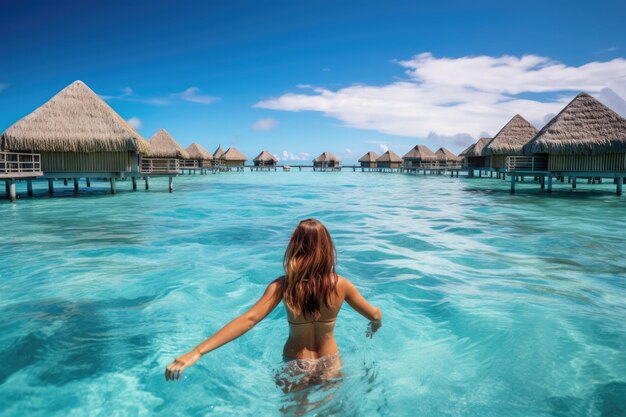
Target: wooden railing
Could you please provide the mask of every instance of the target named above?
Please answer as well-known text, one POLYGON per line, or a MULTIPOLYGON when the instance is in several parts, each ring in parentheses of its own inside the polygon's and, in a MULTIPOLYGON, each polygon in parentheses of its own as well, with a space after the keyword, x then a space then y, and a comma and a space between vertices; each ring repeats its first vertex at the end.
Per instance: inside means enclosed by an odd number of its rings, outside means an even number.
POLYGON ((542 171, 546 171, 548 163, 547 156, 508 156, 506 159, 506 170, 510 172, 519 171, 529 172, 542 171))
POLYGON ((34 176, 38 176, 42 175, 40 154, 8 152, 0 152, 0 176, 6 177, 19 176, 17 177, 34 176))
POLYGON ((198 168, 199 166, 198 161, 196 160, 180 160, 180 167, 183 168, 198 168))
POLYGON ((462 162, 446 161, 434 161, 432 162, 412 162, 403 164, 403 168, 422 169, 440 169, 438 170, 445 169, 462 169, 462 162))
POLYGON ((165 173, 168 174, 176 174, 180 173, 180 163, 179 159, 172 159, 150 158, 142 158, 140 165, 140 173, 153 174, 165 173))

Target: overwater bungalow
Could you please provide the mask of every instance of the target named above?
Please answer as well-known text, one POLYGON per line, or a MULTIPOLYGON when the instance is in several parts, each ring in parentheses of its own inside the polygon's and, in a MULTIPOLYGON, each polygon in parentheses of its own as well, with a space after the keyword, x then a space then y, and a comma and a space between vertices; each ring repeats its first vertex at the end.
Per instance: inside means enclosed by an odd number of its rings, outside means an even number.
POLYGON ((165 129, 162 128, 155 133, 149 141, 150 149, 147 155, 141 159, 141 171, 148 172, 155 174, 178 174, 183 164, 182 160, 188 160, 190 157, 188 153, 165 129))
POLYGON ((486 157, 482 155, 482 150, 487 143, 491 140, 491 138, 486 137, 478 139, 478 141, 469 147, 462 153, 464 158, 464 164, 468 171, 468 175, 473 178, 474 174, 474 170, 479 170, 479 176, 481 176, 486 166, 486 157))
POLYGON ((484 170, 489 171, 491 177, 495 171, 498 176, 504 177, 507 167, 507 157, 512 156, 518 156, 522 155, 522 148, 527 143, 538 133, 537 129, 525 119, 519 115, 516 115, 482 148, 481 155, 485 157, 485 165, 484 170))
POLYGON ((376 160, 380 157, 374 152, 370 151, 363 155, 358 161, 360 164, 361 168, 376 168, 377 166, 376 160))
MULTIPOLYGON (((140 155, 145 154, 149 151, 149 144, 118 114, 83 82, 75 81, 55 95, 43 105, 8 128, 1 136, 1 146, 5 167, 21 167, 20 170, 38 168, 38 177, 47 179, 49 193, 54 193, 54 179, 73 179, 75 191, 78 191, 79 178, 85 178, 88 187, 92 178, 106 179, 110 181, 111 192, 115 194, 115 179, 131 177, 136 190, 136 178, 141 175, 139 164, 140 155), (15 153, 30 155, 16 157, 15 153)), ((32 178, 27 181, 28 195, 32 194, 32 178)))
POLYGON ((222 162, 220 159, 224 152, 220 144, 218 147, 214 152, 213 155, 213 166, 221 170, 222 168, 222 162))
POLYGON ((429 169, 433 168, 437 161, 437 156, 429 148, 424 145, 417 145, 414 147, 402 157, 404 164, 404 168, 425 169, 429 169))
POLYGON ((258 155, 253 159, 255 169, 260 170, 268 170, 275 169, 278 162, 278 159, 268 151, 264 150, 258 155))
POLYGON ((446 148, 440 147, 435 153, 440 166, 453 167, 457 167, 461 162, 463 158, 460 156, 455 155, 455 154, 446 148))
POLYGON ((247 157, 234 147, 231 147, 219 157, 219 161, 221 162, 223 166, 230 170, 230 169, 234 168, 238 171, 243 170, 247 157))
POLYGON ((546 175, 549 181, 548 189, 550 193, 553 177, 561 178, 570 177, 572 188, 576 188, 577 178, 587 178, 589 182, 611 177, 616 185, 618 195, 622 195, 622 187, 626 173, 626 120, 615 112, 588 94, 580 93, 558 114, 548 122, 522 150, 525 156, 510 157, 512 184, 511 192, 514 192, 515 175, 546 175))
POLYGON ((185 161, 185 167, 191 167, 199 169, 201 173, 202 173, 213 165, 213 155, 207 151, 200 145, 196 143, 192 143, 186 150, 189 155, 189 159, 185 161))
POLYGON ((376 160, 377 167, 382 171, 389 170, 395 170, 400 168, 403 163, 403 159, 392 151, 388 150, 376 160))
POLYGON ((337 171, 341 169, 340 164, 340 160, 330 152, 324 152, 313 160, 313 167, 314 171, 325 171, 329 170, 333 171, 337 171))

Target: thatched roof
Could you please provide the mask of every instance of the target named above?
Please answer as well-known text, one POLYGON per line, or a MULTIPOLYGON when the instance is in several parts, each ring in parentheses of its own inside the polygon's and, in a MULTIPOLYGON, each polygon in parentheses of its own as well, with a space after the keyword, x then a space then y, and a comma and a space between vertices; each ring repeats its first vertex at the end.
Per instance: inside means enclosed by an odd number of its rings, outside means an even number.
POLYGON ((363 155, 358 161, 359 162, 374 162, 380 157, 374 152, 370 151, 363 155))
POLYGON ((402 158, 392 151, 388 150, 382 155, 378 158, 376 162, 403 162, 402 158))
POLYGON ((467 153, 472 151, 475 146, 475 143, 473 143, 470 145, 464 150, 459 154, 459 157, 463 157, 467 156, 467 153))
POLYGON ((449 150, 447 148, 441 147, 435 153, 436 156, 439 161, 458 161, 462 160, 462 157, 458 156, 457 156, 449 150))
POLYGON ((537 134, 538 130, 524 118, 519 115, 515 115, 484 147, 482 150, 482 156, 495 155, 522 155, 522 147, 532 139, 537 134))
POLYGON ((208 152, 200 145, 196 143, 192 143, 186 150, 189 155, 189 158, 195 160, 210 160, 214 157, 208 152))
POLYGON ((176 158, 189 159, 189 155, 169 133, 165 129, 161 128, 150 140, 150 150, 147 155, 148 157, 161 158, 176 158))
POLYGON ((4 150, 42 152, 113 152, 136 151, 140 153, 146 153, 150 147, 143 137, 137 132, 103 100, 81 81, 75 81, 58 93, 43 105, 8 128, 2 135, 0 148, 4 150))
POLYGON ((219 159, 224 153, 223 149, 222 148, 220 144, 213 154, 213 158, 215 159, 219 159))
POLYGON ((340 162, 340 160, 330 152, 323 152, 323 153, 313 160, 313 162, 329 162, 333 161, 336 162, 340 162))
POLYGON ((229 147, 228 150, 221 155, 220 159, 227 161, 243 161, 243 162, 247 161, 247 157, 240 152, 240 151, 233 147, 229 147))
POLYGON ((481 138, 473 145, 465 151, 464 156, 467 157, 481 157, 483 148, 490 142, 492 138, 490 138, 484 137, 486 138, 481 138))
POLYGON ((435 154, 427 147, 424 145, 417 145, 414 147, 401 158, 406 159, 419 159, 423 161, 435 161, 437 158, 435 154))
POLYGON ((626 152, 626 120, 587 93, 580 93, 558 114, 529 142, 523 147, 523 154, 530 155, 538 153, 563 154, 592 154, 626 152))
POLYGON ((256 161, 262 162, 260 161, 266 162, 270 161, 275 163, 278 162, 278 159, 272 155, 272 154, 267 151, 262 151, 259 155, 254 158, 253 161, 258 162, 256 161))

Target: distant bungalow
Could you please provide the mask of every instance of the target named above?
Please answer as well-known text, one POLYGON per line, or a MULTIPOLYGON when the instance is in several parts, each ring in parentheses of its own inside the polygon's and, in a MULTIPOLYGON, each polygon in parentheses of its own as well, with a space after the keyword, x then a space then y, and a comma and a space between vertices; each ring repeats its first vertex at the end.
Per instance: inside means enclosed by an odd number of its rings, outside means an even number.
POLYGON ((402 157, 404 162, 404 166, 408 168, 424 168, 426 164, 433 163, 437 161, 437 156, 427 147, 423 145, 417 145, 414 147, 402 157))
POLYGON ((260 169, 260 168, 275 169, 278 162, 278 159, 269 152, 265 150, 258 155, 253 159, 254 166, 260 169))
POLYGON ((234 168, 238 171, 244 167, 246 160, 247 162, 247 157, 234 147, 231 147, 218 158, 222 164, 222 165, 228 168, 234 168))
MULTIPOLYGON (((62 90, 43 105, 8 128, 1 136, 1 149, 5 151, 39 153, 43 178, 48 178, 48 187, 51 194, 54 189, 53 182, 55 178, 74 178, 74 189, 78 191, 78 178, 86 178, 89 187, 91 178, 110 178, 111 190, 115 194, 115 179, 129 177, 133 178, 133 188, 136 189, 136 177, 141 175, 138 164, 140 156, 149 152, 149 144, 119 115, 84 83, 80 81, 76 81, 62 90)), ((32 194, 32 184, 28 182, 28 193, 32 194)))
POLYGON ((576 188, 576 177, 599 178, 613 178, 617 186, 617 194, 622 195, 622 186, 626 172, 626 120, 587 93, 580 93, 558 114, 545 125, 532 140, 523 146, 523 154, 534 158, 545 159, 550 182, 553 175, 558 177, 570 176, 572 181, 572 187, 576 188))
POLYGON ((486 157, 484 169, 504 175, 507 168, 507 157, 512 156, 518 156, 522 155, 522 147, 526 144, 538 133, 537 129, 520 115, 515 115, 483 148, 481 152, 482 156, 486 157))
POLYGON ((482 172, 485 167, 486 163, 486 157, 482 155, 482 150, 487 143, 492 139, 485 137, 484 138, 480 138, 477 142, 471 145, 465 150, 462 153, 469 176, 472 177, 474 176, 474 170, 478 170, 480 175, 482 175, 482 172))
POLYGON ((224 152, 222 148, 220 144, 213 154, 213 158, 215 162, 216 161, 220 159, 219 158, 224 154, 224 152))
POLYGON ((363 155, 358 161, 360 164, 361 168, 376 168, 377 166, 376 160, 380 157, 374 152, 370 151, 363 155))
POLYGON ((455 154, 446 148, 442 147, 435 152, 437 159, 440 164, 445 166, 450 165, 460 164, 463 158, 455 154))
POLYGON ((397 169, 401 167, 403 162, 403 159, 392 151, 388 150, 376 160, 377 167, 383 170, 386 169, 397 169))
POLYGON ((155 173, 174 174, 179 172, 181 164, 181 160, 189 159, 189 153, 164 129, 162 128, 152 136, 149 142, 150 146, 150 150, 144 159, 143 157, 141 169, 145 172, 155 173))
POLYGON ((330 152, 324 152, 313 160, 313 169, 321 171, 330 170, 340 170, 340 160, 336 157, 330 152))
POLYGON ((192 162, 195 167, 202 168, 207 168, 212 166, 213 159, 213 155, 207 151, 200 145, 196 143, 192 143, 186 150, 189 156, 188 162, 192 162))

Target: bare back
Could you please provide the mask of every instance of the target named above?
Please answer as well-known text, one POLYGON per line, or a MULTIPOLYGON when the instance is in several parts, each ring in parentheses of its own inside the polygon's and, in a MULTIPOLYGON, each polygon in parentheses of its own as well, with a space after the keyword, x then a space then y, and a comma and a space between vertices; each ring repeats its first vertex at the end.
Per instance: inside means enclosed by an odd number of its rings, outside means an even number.
POLYGON ((294 316, 290 310, 286 308, 290 331, 283 353, 284 357, 290 359, 317 359, 321 357, 338 353, 338 348, 334 336, 334 330, 337 317, 345 299, 355 310, 374 321, 378 309, 368 304, 349 281, 343 277, 339 277, 336 288, 336 293, 331 296, 329 308, 322 304, 319 314, 315 317, 294 316))

